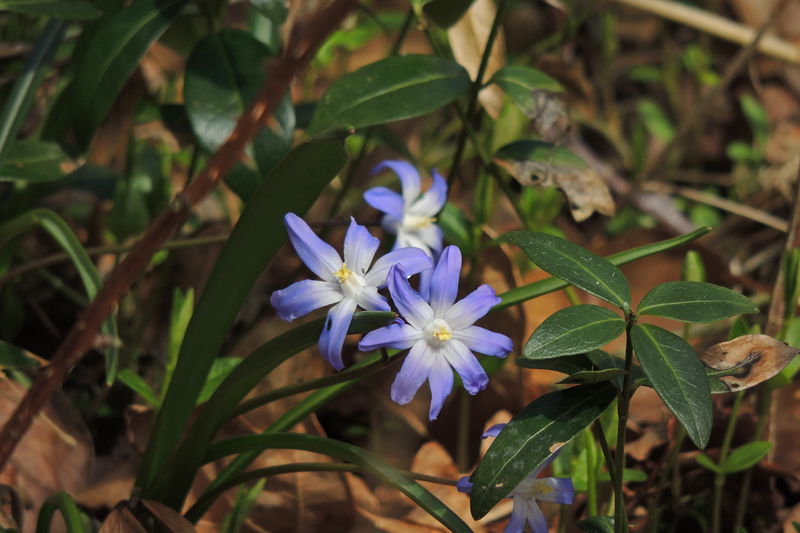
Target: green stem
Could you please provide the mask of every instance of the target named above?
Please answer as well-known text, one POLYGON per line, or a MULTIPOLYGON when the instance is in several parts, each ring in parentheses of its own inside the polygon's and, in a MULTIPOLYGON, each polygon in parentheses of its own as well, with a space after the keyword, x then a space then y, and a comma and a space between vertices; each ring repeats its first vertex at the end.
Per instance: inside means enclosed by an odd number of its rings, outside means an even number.
POLYGON ((615 500, 615 533, 625 533, 627 521, 626 510, 624 501, 623 486, 625 462, 625 442, 627 421, 629 417, 629 406, 632 393, 631 386, 631 376, 633 361, 633 349, 630 331, 637 321, 632 313, 628 318, 628 324, 626 330, 626 345, 625 368, 626 372, 623 382, 623 386, 618 403, 618 413, 619 417, 616 447, 616 476, 614 484, 615 500))
POLYGON ((600 419, 596 419, 593 424, 595 431, 595 436, 603 453, 609 475, 611 480, 615 480, 616 478, 614 459, 613 457, 600 419))
POLYGON ((564 292, 568 299, 571 305, 575 306, 576 305, 580 305, 581 301, 576 292, 573 286, 569 286, 564 289, 564 292))
POLYGON ((744 396, 744 391, 741 391, 736 394, 725 435, 722 444, 718 464, 721 470, 716 473, 714 481, 714 496, 712 512, 712 533, 720 533, 720 529, 722 506, 722 496, 726 475, 724 469, 724 465, 727 458, 738 417, 738 413, 744 396))
POLYGON ((229 419, 233 419, 252 410, 277 400, 291 396, 360 378, 377 372, 405 358, 408 352, 404 352, 400 355, 396 354, 386 359, 381 359, 360 368, 352 368, 329 376, 307 381, 273 390, 243 402, 232 412, 229 419))
MULTIPOLYGON (((322 462, 306 462, 281 465, 252 470, 235 477, 204 494, 195 505, 206 507, 213 503, 224 492, 244 483, 276 475, 299 472, 364 472, 361 468, 356 465, 344 463, 322 462)), ((412 479, 449 486, 456 486, 457 482, 452 480, 409 471, 401 471, 412 479)))
MULTIPOLYGON (((733 531, 737 531, 743 524, 746 510, 745 507, 748 498, 750 485, 752 481, 754 466, 745 471, 742 482, 740 492, 733 531)), ((762 400, 759 412, 759 420, 754 435, 754 440, 760 440, 766 427, 772 401, 772 389, 765 386, 762 400)))
POLYGON ((598 514, 597 507, 597 497, 596 474, 595 464, 596 460, 596 445, 593 438, 591 429, 587 428, 584 432, 586 450, 587 454, 586 466, 587 478, 587 493, 588 517, 593 517, 598 514))

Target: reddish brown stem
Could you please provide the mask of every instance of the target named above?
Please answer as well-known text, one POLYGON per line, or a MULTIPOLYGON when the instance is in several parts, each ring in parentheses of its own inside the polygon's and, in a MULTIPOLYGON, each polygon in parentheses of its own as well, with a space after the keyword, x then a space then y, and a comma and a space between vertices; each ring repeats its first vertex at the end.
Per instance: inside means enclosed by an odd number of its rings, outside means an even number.
POLYGON ((72 328, 46 368, 41 373, 0 432, 0 470, 5 466, 19 441, 55 390, 60 387, 70 371, 92 346, 103 321, 113 310, 121 298, 150 263, 152 256, 171 238, 187 219, 193 207, 209 194, 240 158, 247 144, 267 122, 284 95, 295 75, 307 66, 324 40, 340 23, 356 4, 358 0, 336 0, 309 20, 295 26, 305 29, 297 38, 291 39, 285 52, 270 68, 268 80, 251 106, 243 113, 228 140, 210 160, 208 164, 190 184, 150 226, 124 259, 108 278, 90 306, 72 328))

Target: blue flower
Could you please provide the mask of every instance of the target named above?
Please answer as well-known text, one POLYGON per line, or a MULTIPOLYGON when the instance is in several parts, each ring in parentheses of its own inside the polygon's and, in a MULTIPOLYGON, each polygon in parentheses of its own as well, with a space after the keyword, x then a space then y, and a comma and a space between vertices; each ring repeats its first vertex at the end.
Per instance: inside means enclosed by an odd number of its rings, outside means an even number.
POLYGON ((385 213, 381 223, 386 232, 398 235, 393 249, 409 247, 421 248, 431 257, 442 251, 442 230, 435 224, 436 216, 443 207, 447 198, 447 183, 434 169, 432 173, 433 185, 420 198, 421 180, 418 172, 412 165, 404 161, 395 161, 389 160, 381 163, 372 170, 374 174, 386 168, 393 170, 400 177, 403 196, 385 187, 371 188, 364 193, 364 198, 369 205, 385 213))
MULTIPOLYGON (((526 520, 534 533, 548 533, 548 528, 545 516, 537 505, 536 500, 562 504, 572 504, 574 496, 574 488, 571 478, 555 478, 551 477, 538 479, 538 475, 557 457, 558 450, 543 463, 506 496, 513 499, 513 504, 510 521, 503 533, 523 533, 526 520)), ((463 477, 458 483, 457 487, 460 492, 471 493, 473 486, 468 477, 463 477)), ((506 424, 499 424, 484 432, 483 439, 490 436, 495 437, 506 424)))
POLYGON ((489 378, 471 351, 504 358, 514 348, 510 338, 473 325, 476 320, 482 317, 500 301, 491 285, 483 285, 455 304, 462 260, 458 247, 449 246, 444 251, 432 275, 429 298, 425 299, 410 287, 404 265, 392 266, 388 278, 389 289, 396 307, 408 323, 395 323, 367 334, 359 344, 359 350, 367 351, 382 347, 411 350, 390 390, 392 399, 401 405, 409 402, 427 379, 431 386, 432 400, 429 415, 431 421, 436 418, 453 387, 454 379, 451 366, 459 373, 468 392, 473 395, 486 387, 489 378))
POLYGON ((321 355, 339 371, 343 368, 342 347, 354 312, 358 306, 371 311, 391 311, 386 299, 378 293, 378 287, 384 285, 391 266, 402 265, 409 276, 433 267, 431 260, 422 250, 411 248, 394 251, 378 259, 370 270, 370 264, 379 245, 378 239, 374 238, 365 227, 359 225, 352 219, 346 234, 344 245, 344 259, 328 244, 321 240, 301 218, 289 212, 283 219, 291 241, 301 259, 322 281, 312 280, 299 281, 285 289, 276 291, 271 295, 270 302, 275 307, 280 318, 289 322, 314 310, 332 304, 337 304, 328 311, 326 323, 319 341, 321 355))

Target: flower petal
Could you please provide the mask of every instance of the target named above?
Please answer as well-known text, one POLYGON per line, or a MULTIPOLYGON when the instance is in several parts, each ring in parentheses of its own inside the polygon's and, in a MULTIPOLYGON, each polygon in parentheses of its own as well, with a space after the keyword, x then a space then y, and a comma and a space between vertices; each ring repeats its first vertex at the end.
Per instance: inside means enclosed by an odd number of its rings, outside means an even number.
POLYGON ((494 289, 488 285, 482 285, 463 299, 455 304, 445 313, 444 318, 453 329, 458 330, 465 329, 470 326, 477 320, 486 315, 491 308, 501 302, 501 299, 495 295, 494 289))
POLYGON ((377 238, 373 237, 365 227, 357 224, 351 216, 351 223, 346 234, 344 244, 344 262, 348 264, 348 267, 361 277, 365 276, 371 264, 380 242, 377 238))
POLYGON ((430 302, 430 286, 433 274, 433 269, 428 269, 420 272, 419 285, 419 293, 424 300, 430 302))
POLYGON ((395 305, 400 313, 407 322, 419 330, 423 330, 434 318, 433 312, 429 305, 422 298, 418 293, 411 288, 407 278, 406 273, 402 265, 396 264, 389 270, 388 280, 389 290, 395 305))
POLYGON ((432 356, 431 350, 427 342, 416 342, 412 347, 400 371, 397 375, 391 389, 391 396, 392 400, 401 405, 409 403, 413 398, 420 387, 428 378, 434 359, 432 356))
MULTIPOLYGON (((525 500, 526 514, 528 523, 534 533, 549 533, 546 518, 538 506, 535 500, 531 498, 525 500)), ((515 504, 517 498, 515 496, 515 504)))
POLYGON ((411 326, 400 322, 395 322, 387 326, 367 333, 358 346, 360 350, 365 352, 374 350, 381 347, 390 348, 401 350, 410 348, 417 342, 423 339, 423 332, 411 326))
POLYGON ((434 312, 435 318, 443 318, 445 314, 453 305, 457 296, 460 275, 462 262, 462 257, 459 248, 455 246, 448 246, 443 252, 434 270, 430 286, 430 305, 434 312))
POLYGON ((324 359, 333 365, 336 370, 341 370, 344 366, 342 359, 342 349, 346 335, 356 307, 356 301, 351 298, 347 298, 329 310, 323 331, 319 341, 319 346, 320 352, 324 359))
POLYGON ((453 330, 452 334, 453 338, 462 342, 469 350, 491 356, 504 357, 510 353, 513 348, 513 341, 507 336, 476 326, 472 326, 458 330, 453 330))
POLYGON ((356 299, 357 305, 369 311, 392 311, 385 297, 379 294, 376 287, 366 286, 368 287, 363 288, 356 299))
POLYGON ((521 533, 524 531, 527 508, 527 499, 516 495, 513 499, 513 505, 509 523, 502 533, 521 533))
POLYGON ((434 360, 429 375, 429 383, 432 395, 429 416, 429 420, 435 420, 440 412, 447 397, 452 390, 454 379, 453 372, 446 358, 441 352, 432 349, 434 360))
POLYGON ((418 172, 410 163, 400 160, 386 160, 379 164, 373 169, 372 174, 376 174, 385 168, 389 168, 397 174, 401 182, 402 188, 402 195, 404 202, 406 208, 410 207, 419 197, 421 188, 421 180, 418 172))
POLYGON ((393 250, 394 251, 405 248, 418 248, 422 250, 430 257, 432 257, 434 252, 432 251, 431 247, 421 240, 416 232, 410 232, 405 230, 400 227, 397 232, 397 238, 393 250))
POLYGON ((295 283, 284 289, 273 292, 270 298, 270 303, 275 307, 280 318, 289 322, 314 310, 340 301, 344 298, 339 284, 335 282, 326 282, 315 280, 304 280, 295 283))
POLYGON ((459 492, 466 493, 471 493, 474 484, 469 481, 470 476, 464 476, 458 480, 456 487, 459 492))
POLYGON ((434 169, 432 173, 433 182, 431 187, 408 209, 408 214, 412 215, 421 216, 432 217, 439 213, 446 203, 448 187, 446 182, 438 172, 434 169))
POLYGON ((484 439, 490 437, 496 438, 502 430, 502 429, 508 424, 504 423, 494 425, 489 428, 483 433, 481 438, 484 439))
POLYGON ((552 492, 548 491, 547 494, 542 494, 536 497, 540 500, 554 503, 565 504, 572 504, 574 497, 574 488, 572 478, 557 478, 550 477, 538 480, 545 482, 546 486, 553 490, 552 492))
MULTIPOLYGON (((390 215, 385 215, 381 220, 381 226, 387 233, 392 234, 398 234, 402 225, 400 220, 390 215)), ((397 246, 395 243, 395 249, 404 247, 402 246, 397 246)))
POLYGON ((425 227, 418 229, 414 234, 416 240, 437 253, 442 252, 443 242, 443 233, 440 227, 434 223, 433 223, 425 227))
POLYGON ((461 342, 452 339, 448 342, 444 343, 443 351, 448 363, 453 366, 461 377, 465 388, 472 396, 487 386, 488 382, 488 377, 485 371, 475 357, 461 342))
POLYGON ((425 270, 433 269, 433 264, 430 258, 423 251, 416 248, 403 248, 391 252, 378 259, 364 278, 368 286, 378 287, 386 283, 388 274, 391 267, 396 264, 402 265, 407 276, 413 275, 425 270))
POLYGON ((404 211, 404 204, 402 196, 396 192, 384 187, 374 187, 364 192, 363 196, 367 204, 376 209, 389 215, 396 220, 402 220, 404 211))
POLYGON ((333 273, 341 268, 343 261, 334 248, 320 239, 302 219, 293 213, 287 213, 283 219, 291 241, 298 255, 306 266, 310 268, 316 275, 325 281, 335 281, 333 273))
POLYGON ((538 475, 552 463, 558 455, 560 449, 551 454, 538 468, 536 468, 525 480, 533 480, 538 477, 538 475))

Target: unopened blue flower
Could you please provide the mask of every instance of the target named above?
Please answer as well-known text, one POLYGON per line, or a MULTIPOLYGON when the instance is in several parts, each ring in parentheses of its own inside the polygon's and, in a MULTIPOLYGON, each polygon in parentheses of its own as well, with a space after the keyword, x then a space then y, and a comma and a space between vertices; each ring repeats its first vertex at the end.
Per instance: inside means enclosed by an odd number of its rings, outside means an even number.
POLYGON ((456 246, 449 246, 444 251, 432 275, 429 298, 425 299, 410 287, 404 265, 397 265, 391 268, 388 278, 389 289, 396 307, 408 324, 395 323, 367 334, 359 344, 359 349, 366 351, 382 347, 411 350, 392 386, 391 398, 400 405, 409 403, 426 379, 431 384, 432 400, 429 415, 431 420, 436 418, 453 387, 454 379, 451 366, 459 373, 468 392, 473 395, 487 386, 488 377, 471 350, 488 355, 504 357, 513 349, 511 338, 473 325, 475 321, 482 317, 500 301, 491 285, 483 285, 456 304, 462 259, 460 251, 456 246))
POLYGON ((370 270, 373 257, 379 245, 379 240, 372 236, 367 229, 352 220, 345 237, 343 260, 333 247, 321 240, 301 218, 290 212, 283 218, 291 241, 301 259, 322 281, 312 280, 299 281, 282 290, 275 291, 269 300, 281 318, 289 322, 314 310, 332 304, 336 304, 328 313, 324 329, 319 341, 321 355, 339 371, 343 368, 342 347, 354 312, 358 306, 371 311, 391 311, 386 299, 378 293, 378 287, 384 285, 391 266, 402 265, 409 276, 432 267, 432 261, 422 250, 411 248, 394 251, 378 259, 370 270))
MULTIPOLYGON (((557 457, 558 450, 543 463, 506 496, 513 499, 513 504, 510 521, 503 533, 523 533, 526 520, 534 533, 548 533, 548 528, 545 516, 537 505, 536 500, 562 504, 572 504, 574 496, 574 490, 572 478, 555 478, 551 477, 538 479, 538 475, 557 457)), ((460 492, 471 493, 473 485, 467 476, 458 481, 457 487, 460 492)), ((490 436, 495 437, 506 424, 499 424, 491 428, 484 433, 483 438, 490 436)))
POLYGON ((441 229, 435 224, 436 216, 443 207, 447 198, 447 183, 434 169, 432 173, 433 185, 421 196, 421 179, 416 169, 409 162, 388 160, 381 163, 372 170, 374 174, 386 168, 393 170, 401 180, 402 195, 384 187, 371 188, 364 193, 364 198, 369 205, 385 213, 381 223, 386 232, 398 235, 393 249, 408 247, 422 248, 432 258, 441 251, 443 238, 441 229))

